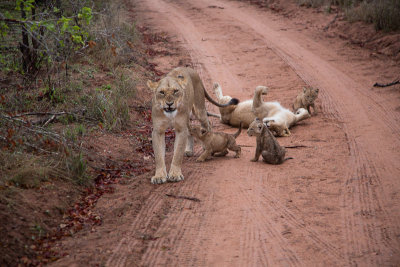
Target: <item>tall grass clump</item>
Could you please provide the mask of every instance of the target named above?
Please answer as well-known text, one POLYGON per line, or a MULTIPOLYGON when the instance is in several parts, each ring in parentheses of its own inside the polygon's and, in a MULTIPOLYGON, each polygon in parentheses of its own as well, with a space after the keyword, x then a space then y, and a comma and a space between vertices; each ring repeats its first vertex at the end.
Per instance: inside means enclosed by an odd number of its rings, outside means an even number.
POLYGON ((400 29, 400 0, 297 0, 299 5, 304 6, 317 8, 323 6, 327 6, 329 11, 332 5, 340 7, 345 13, 346 19, 353 22, 356 21, 361 21, 374 24, 376 30, 391 31, 395 31, 400 29))
POLYGON ((345 10, 346 18, 351 21, 363 21, 369 23, 373 23, 376 30, 391 31, 395 31, 400 29, 400 0, 379 0, 367 1, 363 1, 358 3, 355 3, 350 7, 345 10))

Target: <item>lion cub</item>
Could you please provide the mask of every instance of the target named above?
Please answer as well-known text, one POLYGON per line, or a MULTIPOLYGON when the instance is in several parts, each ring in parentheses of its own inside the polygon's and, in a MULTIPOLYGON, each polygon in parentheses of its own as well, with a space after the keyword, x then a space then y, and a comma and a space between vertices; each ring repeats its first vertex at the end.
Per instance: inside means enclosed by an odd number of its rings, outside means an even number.
POLYGON ((287 160, 292 158, 285 158, 286 150, 282 147, 279 144, 275 137, 263 122, 257 118, 249 125, 247 132, 249 136, 256 136, 257 140, 255 155, 255 157, 250 161, 254 162, 258 161, 260 155, 262 155, 264 162, 271 164, 280 164, 287 160))
POLYGON ((228 149, 236 152, 235 158, 239 158, 241 153, 241 149, 236 143, 235 139, 240 135, 242 127, 242 123, 240 123, 238 131, 234 134, 229 134, 221 132, 213 132, 203 128, 199 126, 195 126, 190 129, 190 134, 197 139, 201 141, 204 150, 203 152, 196 161, 201 162, 205 161, 210 155, 217 156, 224 156, 228 153, 228 149))
POLYGON ((309 114, 311 114, 311 106, 313 109, 315 114, 317 114, 314 103, 317 97, 318 97, 319 89, 317 88, 307 87, 309 88, 303 87, 303 91, 297 96, 293 105, 294 112, 295 111, 296 111, 300 108, 302 108, 307 109, 309 114))

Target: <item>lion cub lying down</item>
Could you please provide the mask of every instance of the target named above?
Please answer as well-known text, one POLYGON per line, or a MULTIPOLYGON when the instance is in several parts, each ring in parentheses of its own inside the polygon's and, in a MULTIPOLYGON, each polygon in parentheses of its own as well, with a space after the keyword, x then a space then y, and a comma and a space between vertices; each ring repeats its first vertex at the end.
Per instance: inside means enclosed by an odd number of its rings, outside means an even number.
MULTIPOLYGON (((243 128, 247 128, 253 120, 254 120, 255 116, 252 111, 252 105, 253 101, 251 99, 239 103, 235 105, 231 105, 226 107, 219 107, 220 115, 220 119, 222 123, 235 127, 238 127, 241 122, 243 128)), ((218 101, 221 104, 229 103, 232 99, 232 97, 227 95, 223 95, 221 86, 217 83, 214 83, 213 88, 218 101)))
POLYGON ((278 102, 264 102, 261 95, 266 95, 268 91, 268 88, 264 86, 257 86, 254 94, 253 101, 252 110, 256 117, 262 119, 267 125, 271 131, 273 131, 276 136, 290 136, 291 134, 289 128, 293 126, 298 122, 303 120, 309 118, 310 116, 306 109, 302 108, 298 109, 295 114, 289 110, 285 108, 278 102))
POLYGON ((201 162, 205 161, 209 157, 212 155, 215 156, 224 156, 228 153, 228 149, 236 152, 235 158, 239 158, 241 153, 241 149, 236 143, 235 139, 239 136, 241 132, 242 124, 240 123, 238 131, 234 134, 229 134, 221 132, 213 132, 209 130, 202 128, 199 126, 195 126, 190 129, 190 134, 197 139, 201 141, 204 150, 203 152, 196 161, 201 162))
POLYGON ((258 161, 261 154, 264 162, 271 164, 280 164, 287 160, 292 158, 285 158, 285 154, 286 152, 285 148, 281 147, 276 139, 271 132, 263 122, 256 118, 250 125, 247 131, 248 135, 257 137, 255 156, 251 161, 254 162, 258 161))

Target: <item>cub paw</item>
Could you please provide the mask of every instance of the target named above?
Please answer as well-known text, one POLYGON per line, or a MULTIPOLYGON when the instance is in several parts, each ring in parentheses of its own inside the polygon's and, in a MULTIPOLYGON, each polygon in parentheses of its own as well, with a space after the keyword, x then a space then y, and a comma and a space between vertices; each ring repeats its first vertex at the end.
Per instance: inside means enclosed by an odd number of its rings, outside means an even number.
POLYGON ((253 162, 257 162, 259 160, 254 158, 249 161, 253 162))
POLYGON ((154 184, 161 184, 166 182, 167 181, 167 177, 165 176, 156 175, 151 178, 151 183, 154 184))

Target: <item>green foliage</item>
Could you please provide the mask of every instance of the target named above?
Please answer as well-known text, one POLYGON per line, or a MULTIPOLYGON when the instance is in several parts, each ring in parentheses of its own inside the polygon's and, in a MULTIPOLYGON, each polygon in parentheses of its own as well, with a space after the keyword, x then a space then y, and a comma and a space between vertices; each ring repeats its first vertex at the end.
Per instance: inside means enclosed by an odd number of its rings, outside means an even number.
POLYGON ((90 176, 86 173, 87 165, 86 161, 84 158, 82 153, 78 153, 80 154, 71 155, 68 159, 67 157, 66 165, 71 177, 73 177, 74 181, 75 182, 80 185, 84 185, 88 183, 90 179, 90 176))
POLYGON ((46 86, 46 87, 43 91, 43 95, 44 95, 53 103, 63 103, 65 100, 65 96, 59 88, 55 87, 50 87, 46 86))
MULTIPOLYGON (((24 64, 24 72, 38 71, 45 67, 52 66, 52 69, 58 67, 55 60, 60 61, 67 62, 74 53, 86 46, 89 35, 85 26, 90 24, 93 17, 93 13, 90 7, 84 6, 78 9, 72 8, 72 15, 69 9, 49 8, 41 3, 34 0, 16 0, 14 10, 23 12, 0 12, 0 15, 13 21, 17 21, 21 24, 27 32, 26 35, 30 40, 22 42, 26 48, 24 55, 24 51, 20 51, 21 54, 15 53, 14 56, 19 56, 24 64)), ((11 44, 19 42, 14 38, 21 36, 17 34, 15 30, 11 30, 10 27, 21 27, 17 24, 9 24, 3 20, 0 24, 0 37, 4 38, 11 33, 14 37, 9 40, 3 40, 2 44, 7 43, 11 44)), ((78 2, 70 5, 81 5, 78 2)))

